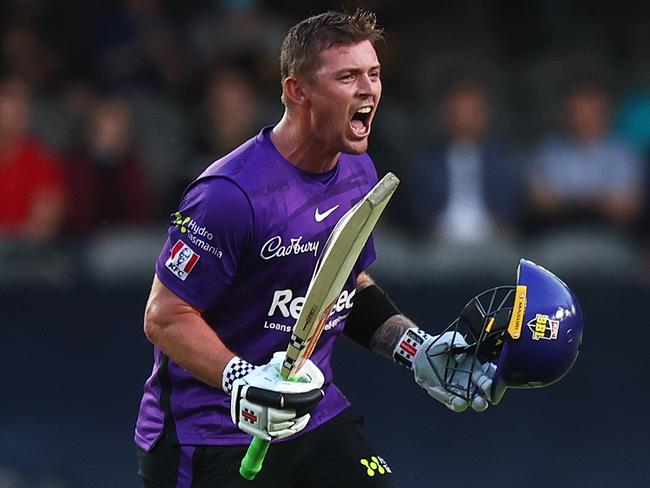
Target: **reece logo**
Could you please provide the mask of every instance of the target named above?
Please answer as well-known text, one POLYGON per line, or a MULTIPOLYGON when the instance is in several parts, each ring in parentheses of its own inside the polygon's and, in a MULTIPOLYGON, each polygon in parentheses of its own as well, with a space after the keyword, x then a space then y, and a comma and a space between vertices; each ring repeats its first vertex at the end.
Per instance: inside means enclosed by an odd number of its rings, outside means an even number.
MULTIPOLYGON (((291 317, 297 320, 304 304, 305 296, 294 296, 294 292, 291 289, 275 290, 271 305, 268 311, 268 316, 271 317, 278 312, 285 318, 291 317)), ((329 315, 351 309, 353 305, 353 298, 355 294, 355 290, 350 291, 342 290, 329 315)))
POLYGON ((173 274, 183 281, 185 280, 200 258, 192 249, 181 240, 178 240, 171 250, 170 256, 165 265, 173 274))

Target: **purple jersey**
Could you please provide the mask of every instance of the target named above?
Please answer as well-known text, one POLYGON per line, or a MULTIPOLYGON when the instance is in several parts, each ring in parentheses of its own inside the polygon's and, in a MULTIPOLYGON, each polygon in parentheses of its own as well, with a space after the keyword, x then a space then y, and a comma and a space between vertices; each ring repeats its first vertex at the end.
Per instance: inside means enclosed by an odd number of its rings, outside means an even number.
MULTIPOLYGON (((289 163, 275 148, 270 139, 270 128, 265 128, 260 134, 209 167, 184 193, 178 212, 173 215, 167 239, 156 265, 156 276, 176 295, 203 311, 202 316, 230 350, 247 361, 259 365, 267 363, 274 352, 286 349, 318 257, 337 221, 375 185, 377 176, 369 155, 341 155, 335 168, 326 174, 310 174, 289 163)), ((153 371, 145 386, 135 433, 136 443, 144 449, 150 449, 164 430, 182 444, 234 445, 247 444, 251 437, 239 430, 230 420, 230 396, 196 379, 155 347, 153 371)), ((349 403, 333 383, 330 359, 335 340, 341 333, 352 305, 357 276, 372 263, 376 254, 370 238, 337 301, 311 358, 325 375, 325 397, 314 410, 306 432, 323 424, 347 408, 349 403)))

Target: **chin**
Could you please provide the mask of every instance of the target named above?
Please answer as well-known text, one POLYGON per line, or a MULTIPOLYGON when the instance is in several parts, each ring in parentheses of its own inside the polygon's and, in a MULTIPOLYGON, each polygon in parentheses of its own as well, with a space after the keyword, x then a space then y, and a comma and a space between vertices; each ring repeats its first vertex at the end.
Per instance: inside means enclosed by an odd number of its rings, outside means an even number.
POLYGON ((368 137, 362 138, 364 139, 353 141, 345 141, 344 146, 341 152, 348 154, 358 155, 366 152, 368 148, 368 137))

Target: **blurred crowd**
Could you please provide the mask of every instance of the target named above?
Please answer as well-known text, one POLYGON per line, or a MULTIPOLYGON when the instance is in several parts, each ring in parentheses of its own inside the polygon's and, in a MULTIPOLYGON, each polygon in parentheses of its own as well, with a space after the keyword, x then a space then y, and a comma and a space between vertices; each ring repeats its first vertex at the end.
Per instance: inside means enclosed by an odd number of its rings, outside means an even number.
POLYGON ((373 130, 370 151, 381 173, 393 170, 403 182, 380 227, 379 253, 388 256, 385 272, 454 274, 507 267, 523 255, 580 273, 597 270, 619 276, 630 272, 650 275, 650 7, 643 1, 623 1, 596 8, 589 2, 486 2, 466 0, 435 6, 384 1, 357 2, 230 0, 120 0, 93 2, 54 0, 5 0, 0 3, 0 263, 0 280, 43 279, 60 282, 80 277, 121 280, 138 273, 150 275, 170 213, 174 211, 184 187, 209 164, 278 119, 282 113, 278 64, 279 46, 288 27, 305 16, 331 8, 364 6, 375 11, 386 30, 386 43, 380 46, 385 94, 373 130))

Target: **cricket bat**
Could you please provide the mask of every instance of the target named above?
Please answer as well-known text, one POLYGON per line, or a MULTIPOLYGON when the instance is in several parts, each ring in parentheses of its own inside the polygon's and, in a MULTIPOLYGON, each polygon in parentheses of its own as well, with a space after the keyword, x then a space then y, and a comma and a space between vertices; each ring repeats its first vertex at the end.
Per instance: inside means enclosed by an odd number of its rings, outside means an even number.
MULTIPOLYGON (((347 212, 343 216, 333 229, 317 262, 306 293, 303 307, 296 322, 280 373, 281 377, 290 380, 296 378, 302 366, 311 355, 342 289, 352 270, 369 236, 398 185, 400 180, 390 171, 372 188, 368 194, 347 212)), ((240 473, 243 478, 252 481, 260 470, 270 443, 260 438, 254 438, 241 462, 240 473)))

